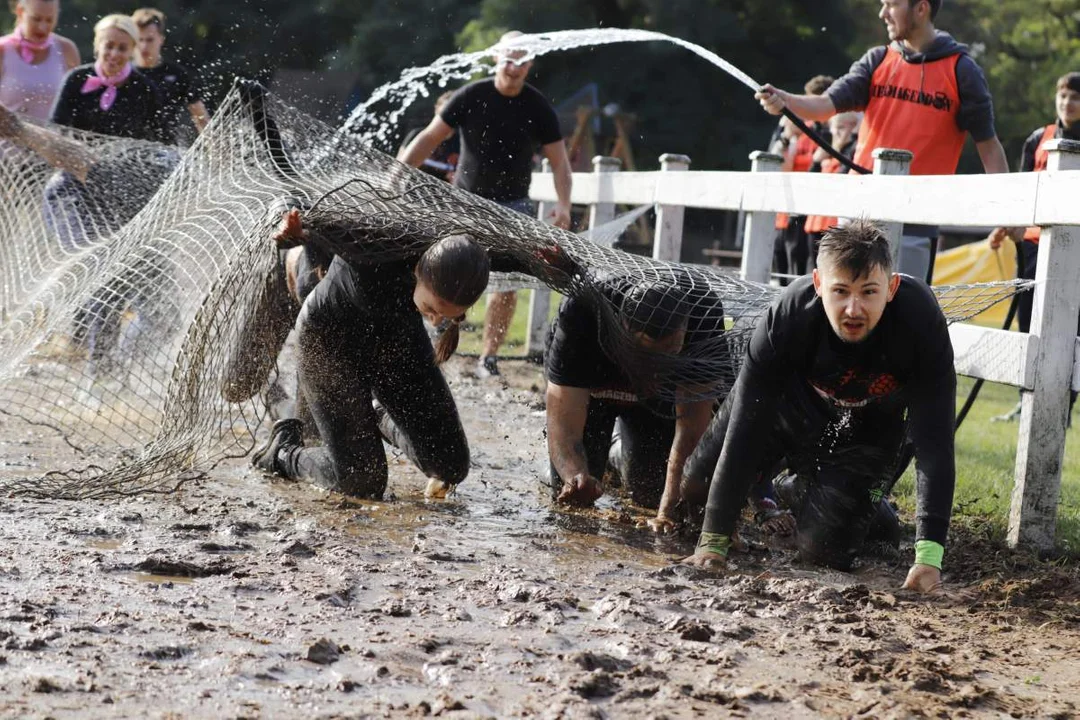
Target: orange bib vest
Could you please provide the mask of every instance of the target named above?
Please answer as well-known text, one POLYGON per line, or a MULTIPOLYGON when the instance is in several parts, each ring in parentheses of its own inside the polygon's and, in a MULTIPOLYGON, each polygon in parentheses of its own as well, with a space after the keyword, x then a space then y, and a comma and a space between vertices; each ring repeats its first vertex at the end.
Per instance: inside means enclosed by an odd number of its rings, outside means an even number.
POLYGON ((956 124, 960 101, 956 70, 960 54, 918 64, 905 62, 900 52, 890 46, 883 60, 871 77, 870 93, 855 158, 857 164, 869 168, 873 165, 872 150, 881 148, 910 150, 914 155, 910 170, 911 175, 954 175, 962 151, 966 135, 956 124))
MULTIPOLYGON (((1046 127, 1035 152, 1033 172, 1040 172, 1046 169, 1049 155, 1045 148, 1046 143, 1053 139, 1057 128, 1056 124, 1051 124, 1046 127)), ((1023 239, 1030 242, 1038 243, 1040 238, 1041 228, 1037 226, 1031 226, 1026 229, 1023 239)))
MULTIPOLYGON (((816 143, 810 138, 804 134, 797 139, 793 163, 792 172, 808 172, 813 163, 813 155, 816 149, 816 143)), ((787 229, 790 221, 788 213, 778 213, 776 217, 775 228, 779 230, 787 229)))
MULTIPOLYGON (((812 215, 807 217, 804 227, 805 233, 821 233, 838 223, 838 218, 825 216, 812 215)), ((839 161, 832 157, 829 157, 821 162, 821 173, 839 173, 845 170, 839 161)))

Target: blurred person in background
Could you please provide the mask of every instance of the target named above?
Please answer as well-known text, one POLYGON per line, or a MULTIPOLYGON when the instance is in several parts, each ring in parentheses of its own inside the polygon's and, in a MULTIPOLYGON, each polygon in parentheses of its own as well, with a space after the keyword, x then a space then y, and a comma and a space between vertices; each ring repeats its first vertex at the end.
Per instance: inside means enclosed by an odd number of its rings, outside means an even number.
POLYGON ((67 73, 80 63, 80 55, 74 42, 54 33, 60 10, 60 0, 18 0, 13 7, 16 18, 16 26, 13 33, 0 37, 0 104, 12 111, 42 120, 47 120, 67 73))
POLYGON ((140 8, 131 15, 138 30, 135 65, 140 72, 156 84, 161 96, 163 130, 170 143, 185 135, 180 125, 185 109, 196 129, 200 133, 209 121, 209 115, 187 68, 174 62, 164 60, 160 54, 165 41, 166 17, 161 11, 151 8, 140 8))

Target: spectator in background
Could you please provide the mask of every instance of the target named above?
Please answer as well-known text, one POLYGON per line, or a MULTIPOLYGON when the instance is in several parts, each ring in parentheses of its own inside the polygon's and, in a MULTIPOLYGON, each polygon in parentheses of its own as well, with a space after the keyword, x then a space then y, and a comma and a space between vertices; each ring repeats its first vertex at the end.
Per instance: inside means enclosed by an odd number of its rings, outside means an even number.
MULTIPOLYGON (((1060 139, 1080 141, 1080 72, 1071 72, 1059 78, 1056 87, 1055 103, 1057 116, 1055 122, 1035 130, 1024 143, 1019 166, 1020 172, 1041 172, 1047 168, 1048 154, 1044 146, 1051 140, 1060 139)), ((988 238, 992 249, 997 250, 1007 237, 1017 243, 1019 278, 1034 280, 1036 268, 1041 227, 1034 226, 1026 228, 996 228, 988 238)), ((1025 292, 1017 295, 1019 331, 1026 333, 1030 331, 1033 300, 1033 293, 1025 292)), ((1019 402, 1009 413, 992 419, 1009 422, 1019 417, 1021 407, 1019 402)), ((1071 391, 1070 415, 1077 396, 1076 391, 1071 391)))
MULTIPOLYGON (((777 234, 774 243, 774 271, 781 274, 802 275, 808 271, 809 244, 804 228, 803 216, 790 216, 786 213, 777 213, 776 220, 777 234)), ((814 156, 818 145, 785 117, 780 120, 777 135, 769 151, 784 157, 783 170, 791 172, 808 172, 814 168, 814 156)), ((833 82, 833 77, 818 74, 803 86, 807 94, 816 96, 824 93, 833 82)), ((821 123, 815 123, 813 129, 828 143, 828 129, 821 123)), ((781 285, 787 285, 788 279, 781 279, 781 285)))
POLYGON ((121 137, 154 141, 164 141, 161 125, 161 103, 156 85, 131 66, 139 30, 128 15, 112 14, 101 19, 94 27, 94 52, 97 62, 80 66, 69 72, 53 108, 51 118, 53 122, 86 131, 121 137))
POLYGON ((138 29, 136 63, 138 70, 157 85, 162 101, 162 120, 163 130, 169 142, 175 143, 178 137, 183 137, 180 126, 180 119, 186 109, 197 131, 202 132, 209 120, 209 115, 186 68, 176 63, 163 60, 160 52, 165 41, 166 17, 161 11, 151 8, 140 8, 131 15, 138 29))
MULTIPOLYGON (((879 16, 886 24, 890 45, 872 48, 852 66, 848 74, 837 80, 824 95, 795 95, 766 84, 755 96, 767 112, 778 116, 786 107, 803 119, 822 121, 839 112, 866 111, 855 157, 857 164, 869 168, 873 165, 872 151, 879 148, 905 149, 915 154, 910 170, 911 175, 954 175, 968 133, 972 135, 986 173, 1009 172, 1005 154, 994 128, 993 104, 984 74, 968 53, 967 46, 959 44, 947 33, 935 29, 933 22, 944 0, 882 0, 879 16)), ((904 227, 897 271, 929 280, 932 273, 932 247, 936 243, 937 227, 908 225, 904 227)))
MULTIPOLYGON (((858 138, 858 131, 862 118, 862 113, 852 112, 835 115, 828 121, 832 147, 837 151, 849 159, 853 158, 858 138)), ((809 256, 808 261, 808 270, 812 271, 817 265, 818 248, 824 232, 839 222, 837 217, 815 216, 807 216, 804 228, 808 241, 809 256)), ((812 171, 818 171, 824 173, 839 173, 847 171, 840 161, 829 155, 824 149, 819 147, 814 152, 812 171)))
MULTIPOLYGON (((572 178, 569 161, 554 107, 538 90, 525 82, 533 62, 523 60, 526 51, 510 47, 497 52, 495 78, 476 81, 456 91, 443 109, 397 157, 403 163, 416 167, 457 129, 461 139, 461 157, 454 181, 455 185, 518 212, 533 215, 533 207, 528 195, 531 179, 533 154, 538 146, 551 163, 558 200, 553 213, 553 223, 564 230, 570 227, 570 197, 572 178)), ((483 378, 499 375, 497 353, 505 337, 516 306, 516 292, 490 293, 486 312, 483 345, 476 375, 483 378)), ((503 35, 499 43, 507 43, 522 34, 515 31, 503 35)))
POLYGON ((54 33, 60 10, 59 0, 18 0, 14 5, 16 28, 12 34, 0 37, 0 104, 12 111, 43 120, 48 119, 56 97, 68 72, 81 62, 77 46, 70 40, 54 33))
MULTIPOLYGON (((461 146, 456 132, 438 145, 428 158, 424 159, 418 169, 435 177, 449 182, 453 182, 461 146)), ((453 95, 455 91, 447 91, 437 98, 434 107, 436 117, 440 113, 445 104, 453 95)), ((404 151, 417 135, 422 132, 423 128, 414 128, 407 133, 399 149, 399 153, 404 151)))

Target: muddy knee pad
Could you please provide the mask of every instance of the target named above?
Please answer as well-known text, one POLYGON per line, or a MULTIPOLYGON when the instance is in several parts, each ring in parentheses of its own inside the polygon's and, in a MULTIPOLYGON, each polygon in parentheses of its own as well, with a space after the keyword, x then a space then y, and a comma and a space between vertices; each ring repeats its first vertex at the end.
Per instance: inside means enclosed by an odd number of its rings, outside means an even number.
POLYGON ((828 478, 823 482, 820 477, 807 487, 798 515, 797 543, 800 557, 805 561, 846 571, 850 569, 858 550, 866 536, 874 508, 867 493, 854 492, 848 483, 828 478))

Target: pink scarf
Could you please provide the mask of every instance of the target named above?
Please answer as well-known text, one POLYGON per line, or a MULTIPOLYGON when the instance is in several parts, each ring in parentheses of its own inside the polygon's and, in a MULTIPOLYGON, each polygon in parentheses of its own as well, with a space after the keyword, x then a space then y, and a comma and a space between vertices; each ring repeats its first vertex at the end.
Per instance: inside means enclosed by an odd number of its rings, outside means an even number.
POLYGON ((81 89, 81 93, 86 94, 102 88, 106 88, 101 96, 99 104, 101 109, 108 112, 117 97, 117 86, 126 81, 132 72, 132 63, 127 63, 119 74, 111 77, 105 77, 100 59, 95 65, 95 75, 90 76, 85 82, 81 89))
POLYGON ((17 28, 13 33, 0 38, 0 45, 14 44, 18 46, 17 50, 24 61, 31 65, 34 59, 34 52, 47 49, 51 46, 54 38, 51 33, 42 43, 36 43, 26 39, 23 35, 21 28, 17 28))

